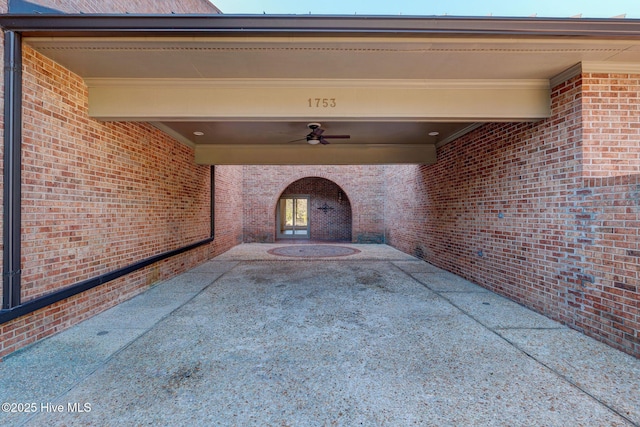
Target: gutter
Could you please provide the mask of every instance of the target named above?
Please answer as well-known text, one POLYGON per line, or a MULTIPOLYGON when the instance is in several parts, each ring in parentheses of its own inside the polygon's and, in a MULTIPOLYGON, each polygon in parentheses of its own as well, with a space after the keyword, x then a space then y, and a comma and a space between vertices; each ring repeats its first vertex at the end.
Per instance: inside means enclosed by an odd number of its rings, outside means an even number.
POLYGON ((631 19, 571 18, 507 18, 485 17, 419 16, 273 15, 116 15, 104 14, 86 15, 12 15, 0 15, 0 26, 6 30, 21 32, 24 37, 124 37, 169 36, 240 35, 262 36, 269 35, 342 36, 349 35, 372 36, 435 36, 524 37, 607 38, 640 39, 640 20, 631 19))

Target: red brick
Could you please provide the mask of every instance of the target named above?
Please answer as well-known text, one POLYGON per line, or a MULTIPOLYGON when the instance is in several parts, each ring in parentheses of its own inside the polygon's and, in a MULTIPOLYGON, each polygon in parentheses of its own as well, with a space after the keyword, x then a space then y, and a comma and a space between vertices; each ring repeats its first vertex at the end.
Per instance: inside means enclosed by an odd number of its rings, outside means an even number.
MULTIPOLYGON (((640 130, 630 125, 640 121, 639 111, 600 101, 594 86, 613 80, 613 76, 601 74, 580 76, 553 89, 551 118, 532 124, 488 124, 439 149, 437 164, 429 166, 387 166, 386 171, 387 189, 385 218, 387 243, 509 297, 633 355, 640 356, 637 342, 628 338, 637 333, 640 320, 637 259, 640 211, 640 147, 637 143, 640 130), (625 316, 613 316, 608 310, 620 303, 624 303, 625 316), (602 139, 612 130, 614 134, 629 133, 633 138, 602 139), (624 317, 624 327, 607 327, 613 320, 620 322, 624 317)), ((637 97, 640 87, 640 76, 626 76, 627 81, 616 89, 626 92, 613 94, 607 86, 607 96, 620 95, 637 97)))
MULTIPOLYGON (((81 79, 25 46, 24 51, 24 94, 23 189, 22 300, 27 301, 143 259, 205 239, 209 236, 210 188, 210 167, 194 165, 192 149, 177 142, 148 124, 99 122, 88 117, 87 91, 81 79)), ((159 280, 164 280, 186 270, 239 243, 242 237, 242 185, 242 167, 216 167, 216 238, 212 244, 189 252, 2 325, 0 357, 45 336, 58 332, 133 296, 159 280)))
POLYGON ((219 12, 212 3, 207 0, 186 0, 174 1, 140 0, 32 0, 29 2, 62 11, 66 13, 159 13, 163 14, 180 13, 215 13, 219 12))
POLYGON ((243 186, 244 204, 244 242, 273 242, 276 237, 276 207, 281 194, 293 194, 299 191, 312 195, 311 230, 312 238, 322 239, 345 238, 354 242, 384 242, 384 166, 245 166, 243 186), (316 209, 325 202, 335 209, 325 215, 316 209), (337 191, 342 191, 344 195, 344 203, 338 204, 337 191), (343 229, 351 221, 351 231, 343 229), (314 205, 314 200, 321 205, 314 205))

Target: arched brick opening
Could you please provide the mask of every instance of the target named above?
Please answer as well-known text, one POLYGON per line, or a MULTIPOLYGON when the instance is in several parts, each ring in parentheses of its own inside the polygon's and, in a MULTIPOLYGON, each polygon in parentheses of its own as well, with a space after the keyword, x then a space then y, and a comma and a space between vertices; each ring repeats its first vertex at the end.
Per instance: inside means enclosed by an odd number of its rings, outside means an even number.
MULTIPOLYGON (((352 211, 350 199, 344 190, 336 183, 328 179, 314 176, 299 179, 289 184, 280 194, 275 205, 275 221, 276 237, 281 226, 278 213, 280 206, 279 201, 284 198, 295 196, 308 198, 308 234, 302 237, 310 240, 331 241, 352 241, 352 211)), ((280 239, 288 236, 279 236, 280 239)))
POLYGON ((351 243, 384 243, 384 168, 378 165, 372 166, 346 166, 326 165, 324 166, 244 166, 243 179, 243 240, 246 243, 254 242, 273 243, 276 237, 276 205, 283 191, 290 185, 299 180, 310 177, 323 178, 333 182, 341 188, 348 199, 351 207, 352 224, 351 243))

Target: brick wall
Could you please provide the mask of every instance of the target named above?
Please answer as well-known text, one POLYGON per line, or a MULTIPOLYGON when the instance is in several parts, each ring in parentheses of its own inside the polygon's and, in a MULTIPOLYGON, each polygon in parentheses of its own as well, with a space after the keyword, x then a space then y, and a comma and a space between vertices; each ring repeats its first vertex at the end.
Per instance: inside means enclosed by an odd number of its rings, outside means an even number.
POLYGON ((576 249, 577 265, 582 275, 571 290, 570 301, 574 309, 566 323, 599 337, 608 344, 640 357, 640 173, 623 177, 601 178, 591 178, 586 180, 580 193, 579 244, 576 249))
MULTIPOLYGON (((312 177, 326 178, 342 189, 351 207, 352 241, 388 243, 509 297, 629 353, 640 356, 640 186, 639 103, 640 75, 585 74, 553 88, 551 118, 534 124, 489 124, 440 149, 436 166, 242 166, 216 168, 216 239, 212 244, 165 261, 0 326, 0 356, 74 324, 139 293, 153 283, 181 272, 243 241, 274 241, 276 201, 292 183, 312 177)), ((25 47, 23 214, 23 299, 29 299, 138 260, 208 236, 209 168, 192 164, 193 152, 147 124, 96 122, 87 116, 86 88, 81 79, 25 47)), ((123 11, 136 2, 94 2, 106 11, 123 11)))
POLYGON ((210 256, 214 256, 225 251, 234 246, 243 242, 243 219, 241 213, 243 209, 244 198, 242 193, 243 171, 243 166, 215 166, 215 238, 210 256))
MULTIPOLYGON (((626 118, 638 112, 635 107, 617 109, 609 105, 602 106, 584 87, 591 88, 592 78, 579 76, 554 88, 552 95, 552 115, 549 119, 530 124, 489 124, 438 150, 438 163, 430 166, 387 166, 386 237, 390 244, 517 301, 631 354, 640 356, 639 331, 640 190, 638 173, 628 175, 628 167, 638 160, 637 155, 626 156, 632 150, 630 140, 637 142, 637 126, 626 118), (618 154, 609 158, 606 169, 601 162, 594 162, 595 133, 607 135, 605 147, 624 148, 605 151, 618 154), (609 117, 617 130, 612 132, 598 126, 587 117, 609 117), (590 178, 595 173, 610 178, 590 178), (583 125, 587 137, 583 147, 583 125), (583 169, 583 157, 588 160, 583 169)), ((622 99, 637 97, 637 89, 631 89, 631 95, 617 94, 622 99)), ((597 76, 598 84, 602 84, 603 76, 597 76)))
POLYGON ((352 241, 351 205, 347 197, 339 186, 327 179, 311 177, 298 180, 289 185, 283 192, 281 196, 296 195, 309 195, 309 239, 314 240, 334 240, 352 241), (339 201, 339 193, 341 193, 339 201))
POLYGON ((577 328, 598 336, 611 345, 640 356, 640 75, 618 74, 584 74, 583 79, 583 106, 584 138, 583 142, 584 162, 582 187, 579 193, 579 244, 576 251, 578 266, 584 275, 572 291, 574 310, 572 318, 566 321, 577 328))
POLYGON ((182 0, 178 1, 172 0, 29 0, 31 3, 61 11, 65 13, 147 13, 169 14, 174 13, 180 14, 199 13, 221 13, 212 3, 207 0, 182 0))
MULTIPOLYGON (((81 79, 26 46, 24 50, 23 143, 22 301, 26 301, 169 250, 176 249, 207 238, 210 232, 210 167, 195 165, 192 149, 173 140, 148 124, 99 122, 88 117, 87 90, 81 79)), ((231 247, 241 241, 242 219, 237 214, 242 208, 242 167, 216 167, 216 238, 214 243, 172 258, 0 326, 0 357, 31 342, 61 330, 131 297, 158 281, 182 272, 231 247)))
MULTIPOLYGON (((123 201, 116 198, 118 189, 140 185, 140 181, 132 181, 132 185, 125 185, 117 164, 115 173, 107 167, 107 173, 115 177, 112 188, 101 187, 104 205, 109 195, 114 203, 90 213, 91 203, 99 204, 88 189, 79 190, 74 182, 79 180, 70 169, 56 171, 52 168, 42 173, 48 167, 38 164, 38 158, 51 157, 53 151, 64 152, 66 140, 71 134, 76 141, 88 137, 82 133, 87 129, 59 130, 67 125, 60 114, 74 103, 83 104, 84 89, 78 79, 72 79, 77 86, 70 88, 60 87, 60 93, 56 93, 56 86, 46 86, 68 73, 57 68, 58 76, 45 84, 47 99, 38 100, 38 83, 27 96, 37 100, 33 110, 38 110, 46 116, 45 109, 56 103, 49 120, 58 122, 42 140, 53 141, 51 152, 37 142, 27 146, 26 155, 33 162, 25 174, 33 173, 24 184, 35 194, 50 191, 47 199, 51 206, 43 207, 44 198, 25 201, 25 220, 31 233, 25 242, 27 250, 23 262, 29 282, 24 281, 23 298, 27 300, 104 269, 113 264, 120 264, 133 257, 124 254, 125 247, 118 238, 110 245, 106 239, 114 236, 114 228, 127 222, 125 217, 119 218, 120 225, 103 222, 98 219, 109 217, 116 210, 122 213, 123 201), (61 245, 55 254, 49 254, 32 239, 42 237, 38 232, 44 232, 46 238, 61 245), (94 255, 100 245, 109 252, 120 253, 123 257, 116 261, 118 255, 112 254, 107 262, 94 255), (85 214, 95 220, 95 230, 91 230, 86 221, 81 224, 72 223, 85 214), (41 181, 50 172, 58 172, 49 183, 41 181), (68 265, 76 262, 84 263, 84 272, 68 265), (55 278, 48 279, 44 276, 51 272, 55 278), (39 213, 30 209, 40 205, 39 213), (105 229, 110 231, 105 235, 98 234, 105 229), (90 198, 91 202, 83 202, 82 198, 90 198)), ((203 259, 209 251, 220 252, 236 241, 241 233, 241 222, 229 217, 221 238, 207 248, 152 267, 143 272, 135 273, 122 280, 60 303, 32 315, 0 326, 0 357, 39 338, 49 335, 132 296, 149 282, 165 276, 171 271, 180 271, 197 259, 203 259), (224 233, 234 234, 231 238, 224 233)), ((207 0, 155 1, 149 0, 30 0, 32 3, 69 13, 218 13, 221 12, 207 0)), ((139 138, 147 141, 154 147, 176 146, 179 158, 189 157, 189 152, 147 126, 114 125, 107 130, 100 130, 88 138, 117 138, 111 149, 124 141, 139 138)), ((232 186, 218 185, 218 193, 239 193, 238 176, 232 186)), ((71 157, 80 158, 77 152, 71 151, 62 158, 68 168, 73 168, 71 157)), ((127 191, 130 197, 127 215, 131 218, 134 211, 134 191, 127 191)), ((216 173, 221 176, 238 174, 238 170, 223 168, 216 173)), ((148 240, 144 249, 137 251, 134 256, 146 253, 155 244, 148 240)), ((0 0, 0 13, 8 13, 8 0, 0 0)), ((73 117, 77 124, 87 120, 82 111, 73 117)), ((31 125, 51 124, 33 116, 31 125)), ((207 172, 202 169, 195 180, 205 181, 207 172)), ((156 167, 147 176, 157 172, 162 163, 155 163, 156 167)), ((0 57, 4 58, 4 45, 0 43, 0 57)), ((4 82, 4 69, 0 69, 0 82, 4 82)), ((225 214, 216 207, 216 213, 224 219, 225 214)), ((126 224, 122 230, 131 230, 132 224, 126 224)), ((0 156, 4 156, 4 147, 0 146, 0 156)), ((181 235, 173 241, 189 238, 181 235)), ((0 189, 4 184, 0 172, 0 189)), ((174 228, 179 217, 175 216, 173 223, 174 228)), ((25 137, 38 138, 37 134, 25 137)), ((3 129, 0 122, 0 137, 3 129)), ((163 190, 156 186, 157 193, 163 190)))
POLYGON ((290 184, 303 178, 312 177, 324 178, 334 182, 343 191, 351 206, 352 212, 352 230, 351 239, 355 242, 384 242, 384 181, 383 166, 244 166, 244 242, 273 242, 275 238, 276 222, 276 205, 280 196, 290 184))
POLYGON ((638 142, 640 133, 640 75, 620 74, 584 74, 583 79, 584 127, 583 135, 584 169, 584 177, 600 177, 623 176, 640 173, 640 146, 638 142))

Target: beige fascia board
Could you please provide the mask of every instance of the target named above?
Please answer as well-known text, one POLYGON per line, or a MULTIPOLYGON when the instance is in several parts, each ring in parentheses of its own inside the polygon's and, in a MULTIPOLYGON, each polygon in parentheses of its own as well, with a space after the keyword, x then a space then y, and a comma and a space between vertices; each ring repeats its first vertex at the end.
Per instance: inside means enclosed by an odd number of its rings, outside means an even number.
POLYGON ((595 62, 586 61, 582 63, 582 72, 587 73, 602 73, 625 74, 640 74, 640 63, 605 62, 595 62))
POLYGON ((351 144, 310 145, 303 142, 299 144, 276 144, 270 145, 246 144, 228 144, 196 145, 195 150, 195 163, 200 164, 227 165, 341 165, 364 164, 432 164, 436 162, 436 147, 432 144, 411 145, 407 144, 361 144, 355 145, 351 144))
POLYGON ((267 117, 292 120, 313 117, 321 117, 339 119, 344 117, 382 119, 427 118, 435 120, 480 121, 534 120, 548 117, 550 113, 550 93, 548 80, 424 80, 416 81, 386 80, 255 80, 233 79, 216 80, 206 79, 190 80, 166 79, 86 79, 89 90, 89 116, 102 120, 156 121, 203 120, 253 120, 267 117), (317 106, 315 99, 328 100, 328 104, 317 106))
POLYGON ((571 79, 572 78, 582 74, 583 68, 582 69, 583 63, 578 63, 573 66, 569 68, 558 74, 550 79, 550 87, 552 88, 571 79))
POLYGON ((430 88, 463 89, 479 87, 484 88, 499 88, 503 87, 537 89, 547 87, 549 83, 544 79, 525 79, 513 80, 497 79, 493 80, 481 79, 348 79, 279 79, 255 78, 195 79, 163 78, 138 79, 134 78, 86 78, 85 81, 88 87, 116 87, 120 86, 137 87, 147 86, 156 87, 174 86, 185 87, 259 88, 271 87, 280 88, 306 88, 310 87, 349 88, 430 88))
POLYGON ((584 62, 578 63, 550 79, 550 87, 552 88, 576 76, 586 73, 621 74, 633 74, 640 75, 640 64, 636 63, 608 62, 586 61, 584 62))

